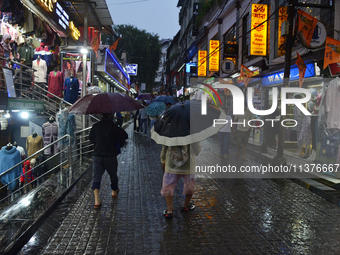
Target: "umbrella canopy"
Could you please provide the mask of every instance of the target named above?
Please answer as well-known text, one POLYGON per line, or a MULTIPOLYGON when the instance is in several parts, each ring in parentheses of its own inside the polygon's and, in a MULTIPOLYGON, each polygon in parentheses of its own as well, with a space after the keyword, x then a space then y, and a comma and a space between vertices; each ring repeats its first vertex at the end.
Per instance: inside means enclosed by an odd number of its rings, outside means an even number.
POLYGON ((160 95, 161 96, 157 96, 154 100, 153 98, 152 102, 162 102, 166 104, 168 103, 175 104, 175 101, 173 97, 172 96, 160 95))
POLYGON ((150 116, 155 116, 161 114, 166 108, 166 107, 165 103, 161 102, 155 102, 151 103, 145 110, 145 113, 150 116))
POLYGON ((73 105, 69 110, 70 113, 79 114, 95 114, 112 113, 124 111, 131 111, 143 108, 143 106, 135 100, 129 96, 125 94, 119 93, 99 93, 101 94, 87 95, 83 97, 73 104, 73 105))
POLYGON ((137 98, 137 99, 144 100, 150 100, 155 98, 155 96, 153 94, 149 93, 144 93, 140 94, 137 98))
POLYGON ((220 111, 220 109, 214 106, 207 104, 207 115, 201 115, 201 101, 189 100, 188 101, 177 103, 167 110, 155 124, 151 131, 151 137, 156 143, 171 146, 175 146, 186 145, 201 141, 212 135, 216 134, 222 125, 213 126, 213 119, 226 119, 227 117, 225 113, 220 111))

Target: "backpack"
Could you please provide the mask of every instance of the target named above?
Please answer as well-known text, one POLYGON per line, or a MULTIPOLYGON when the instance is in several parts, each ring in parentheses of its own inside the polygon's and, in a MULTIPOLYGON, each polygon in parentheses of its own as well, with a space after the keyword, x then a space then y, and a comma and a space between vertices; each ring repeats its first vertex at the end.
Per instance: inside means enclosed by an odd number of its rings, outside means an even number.
POLYGON ((184 165, 188 159, 189 157, 189 146, 185 145, 187 146, 171 146, 170 149, 170 163, 178 167, 184 165))

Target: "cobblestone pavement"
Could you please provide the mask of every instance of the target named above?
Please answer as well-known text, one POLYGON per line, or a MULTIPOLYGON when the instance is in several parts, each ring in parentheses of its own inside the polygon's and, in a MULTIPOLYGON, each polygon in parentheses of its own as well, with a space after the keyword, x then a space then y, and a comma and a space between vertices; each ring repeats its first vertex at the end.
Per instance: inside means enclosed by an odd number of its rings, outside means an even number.
MULTIPOLYGON (((99 211, 93 209, 94 201, 93 193, 89 186, 73 206, 55 234, 50 240, 41 254, 240 254, 340 254, 339 236, 340 224, 340 208, 328 202, 300 186, 288 180, 275 179, 219 179, 204 175, 196 180, 196 192, 194 199, 196 210, 181 214, 180 209, 184 198, 181 192, 184 183, 177 186, 174 199, 175 213, 173 220, 166 220, 161 213, 166 207, 165 200, 160 195, 163 174, 159 157, 161 146, 156 144, 148 137, 143 137, 132 132, 132 125, 127 130, 130 137, 127 145, 119 157, 119 178, 120 192, 117 198, 112 199, 108 175, 104 176, 100 193, 103 205, 99 211)), ((203 150, 202 154, 209 153, 211 161, 218 160, 218 153, 203 150)), ((203 148, 211 143, 216 143, 215 137, 201 143, 203 148)), ((249 156, 249 164, 260 164, 249 156)), ((235 149, 230 153, 235 157, 235 149)))

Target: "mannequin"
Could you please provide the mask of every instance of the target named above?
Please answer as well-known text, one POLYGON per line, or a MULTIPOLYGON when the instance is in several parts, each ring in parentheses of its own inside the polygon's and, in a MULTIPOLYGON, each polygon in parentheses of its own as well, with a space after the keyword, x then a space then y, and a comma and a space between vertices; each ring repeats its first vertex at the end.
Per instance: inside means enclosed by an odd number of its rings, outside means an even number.
POLYGON ((62 98, 63 84, 63 77, 62 73, 55 68, 54 70, 49 73, 48 80, 48 90, 50 93, 47 93, 47 96, 51 98, 55 98, 55 96, 62 98), (51 92, 53 94, 50 94, 51 92))
POLYGON ((24 160, 26 157, 25 151, 23 147, 19 146, 16 141, 14 142, 13 143, 13 147, 14 145, 17 149, 18 150, 19 150, 21 156, 21 160, 24 160))
POLYGON ((32 68, 36 70, 34 73, 34 76, 35 82, 42 83, 46 83, 47 70, 47 66, 46 61, 40 58, 40 55, 38 55, 37 59, 32 62, 32 68))
POLYGON ((12 149, 13 147, 14 146, 10 143, 8 143, 6 147, 6 151, 7 149, 8 151, 12 149))
POLYGON ((68 78, 66 78, 64 86, 64 100, 72 104, 76 102, 78 98, 79 88, 79 83, 78 79, 73 76, 73 74, 70 74, 72 75, 68 78))
MULTIPOLYGON (((26 149, 28 153, 28 156, 30 156, 42 148, 43 148, 43 140, 41 136, 40 136, 34 131, 32 135, 27 138, 26 143, 26 149)), ((39 155, 35 155, 34 158, 35 158, 39 155)))
MULTIPOLYGON (((2 147, 0 151, 0 173, 4 173, 5 172, 9 169, 18 164, 21 160, 20 156, 20 152, 10 143, 6 144, 8 145, 2 147)), ((4 175, 0 177, 1 183, 4 184, 8 184, 8 190, 12 191, 16 189, 17 185, 17 182, 12 180, 14 180, 20 176, 21 171, 21 167, 19 164, 18 166, 14 168, 10 171, 4 175)))
MULTIPOLYGON (((47 146, 58 139, 58 126, 56 122, 55 123, 55 119, 52 115, 48 120, 48 122, 47 122, 42 125, 42 128, 43 142, 45 148, 47 146)), ((52 155, 58 152, 57 145, 56 143, 55 145, 44 150, 44 154, 47 155, 52 155)))

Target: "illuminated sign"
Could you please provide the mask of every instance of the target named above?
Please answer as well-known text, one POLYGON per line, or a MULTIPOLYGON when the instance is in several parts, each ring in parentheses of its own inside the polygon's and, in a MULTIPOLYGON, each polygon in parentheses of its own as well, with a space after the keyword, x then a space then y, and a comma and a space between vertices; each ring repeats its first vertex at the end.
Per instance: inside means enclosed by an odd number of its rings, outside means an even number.
POLYGON ((72 32, 72 35, 74 39, 78 40, 80 36, 81 35, 79 30, 75 27, 73 21, 71 21, 70 24, 70 28, 72 32))
POLYGON ((252 4, 251 25, 250 51, 250 55, 254 55, 265 56, 267 52, 267 14, 268 6, 264 4, 252 4))
POLYGON ((281 30, 282 24, 283 22, 288 20, 288 17, 287 6, 283 6, 285 7, 280 7, 279 11, 278 26, 278 56, 282 56, 285 55, 285 47, 284 47, 286 40, 285 36, 281 36, 281 30))
POLYGON ((51 12, 53 12, 54 4, 58 1, 56 0, 40 0, 40 1, 43 5, 44 6, 51 12))
POLYGON ((66 35, 67 34, 71 35, 75 40, 78 40, 80 36, 81 35, 79 30, 75 27, 73 22, 71 21, 69 15, 59 3, 58 0, 35 0, 39 5, 47 10, 49 18, 55 22, 55 23, 59 24, 62 29, 60 29, 60 32, 66 35))
POLYGON ((209 51, 210 55, 209 62, 209 71, 219 71, 219 50, 220 42, 217 40, 210 40, 210 44, 209 51))
POLYGON ((206 64, 207 58, 207 51, 201 50, 199 50, 198 53, 198 76, 206 76, 207 62, 206 64))

